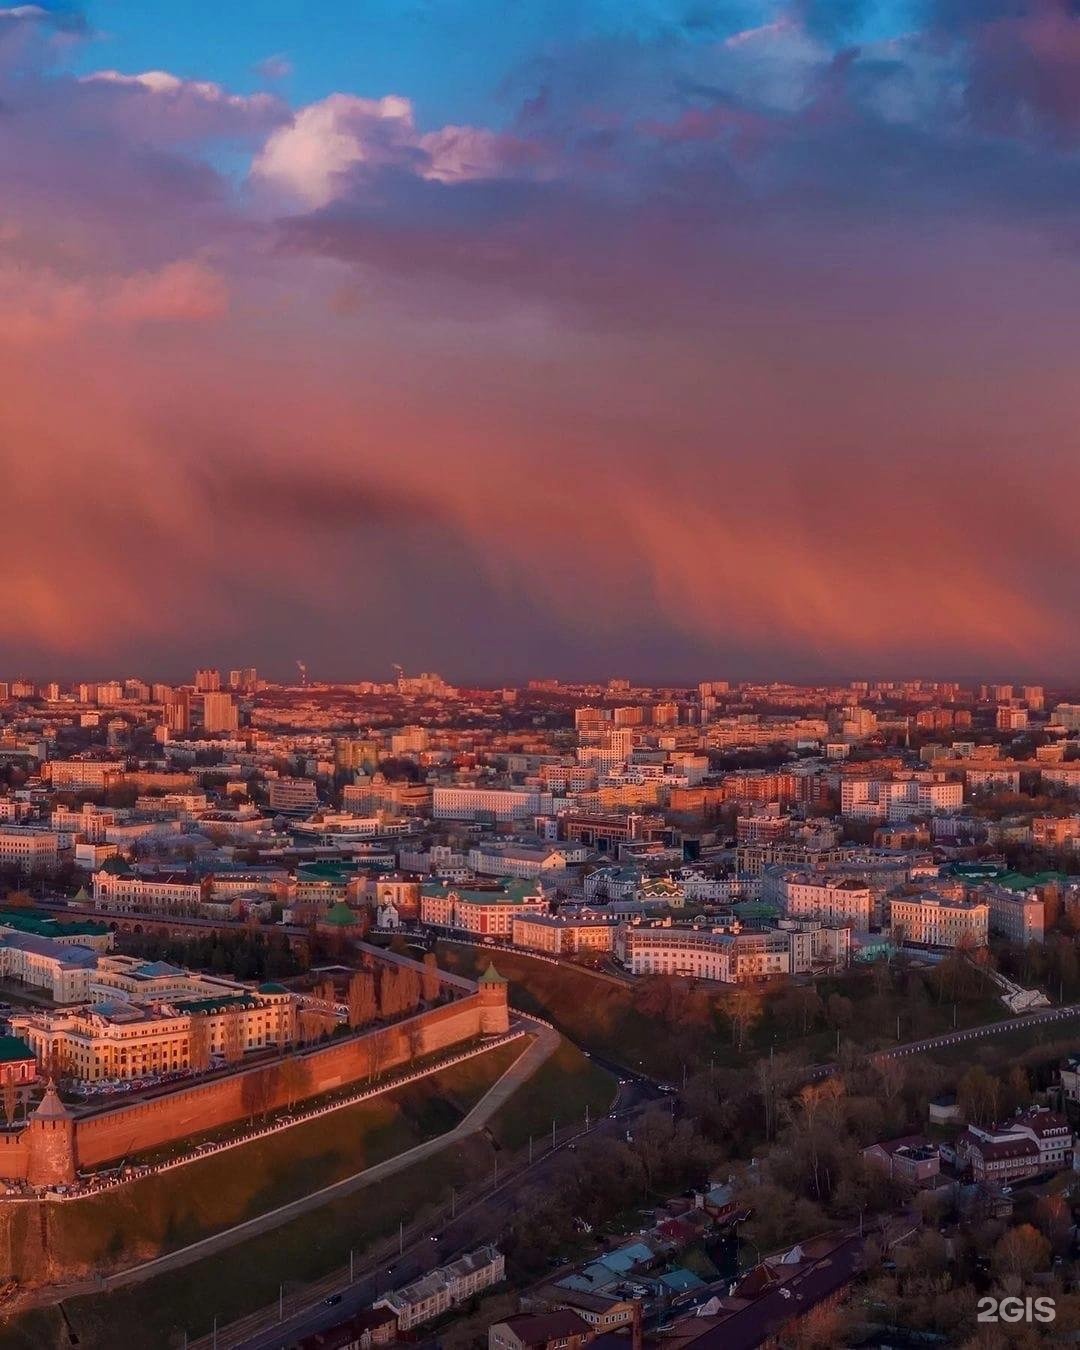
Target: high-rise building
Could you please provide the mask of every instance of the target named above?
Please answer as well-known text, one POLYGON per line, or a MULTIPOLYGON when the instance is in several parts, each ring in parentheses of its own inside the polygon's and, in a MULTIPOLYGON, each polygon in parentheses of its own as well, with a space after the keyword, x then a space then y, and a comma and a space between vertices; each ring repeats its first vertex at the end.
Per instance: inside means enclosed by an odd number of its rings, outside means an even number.
POLYGON ((229 733, 237 731, 239 724, 237 707, 231 694, 223 692, 208 692, 203 695, 203 730, 211 733, 220 732, 229 733))
POLYGON ((220 671, 214 668, 198 669, 195 674, 195 690, 199 693, 209 693, 221 691, 221 680, 220 671))
POLYGON ((257 668, 250 668, 230 669, 228 682, 230 689, 247 692, 254 691, 257 686, 257 668))
POLYGON ((187 691, 169 691, 170 695, 164 702, 163 709, 165 726, 172 732, 186 732, 190 730, 190 697, 187 691))

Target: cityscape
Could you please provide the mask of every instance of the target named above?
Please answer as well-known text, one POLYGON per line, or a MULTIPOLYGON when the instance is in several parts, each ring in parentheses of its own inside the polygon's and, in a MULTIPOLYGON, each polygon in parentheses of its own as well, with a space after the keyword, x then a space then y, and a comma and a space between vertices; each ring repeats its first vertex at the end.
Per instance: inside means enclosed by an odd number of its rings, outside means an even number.
POLYGON ((1080 0, 31 0, 0 3, 0 1350, 1028 1350, 1080 1344, 1080 461, 1078 452, 1080 0))
POLYGON ((870 1346, 922 1337, 975 1345, 980 1310, 1020 1310, 1026 1332, 1068 1339, 1075 1321, 1080 1107, 1080 691, 1039 684, 910 680, 807 684, 711 680, 688 686, 536 678, 518 686, 470 687, 393 665, 386 680, 321 681, 301 662, 288 682, 206 665, 178 684, 133 677, 74 683, 15 678, 0 682, 0 1224, 7 1279, 1 1304, 8 1343, 357 1348, 385 1344, 540 1346, 870 1346))

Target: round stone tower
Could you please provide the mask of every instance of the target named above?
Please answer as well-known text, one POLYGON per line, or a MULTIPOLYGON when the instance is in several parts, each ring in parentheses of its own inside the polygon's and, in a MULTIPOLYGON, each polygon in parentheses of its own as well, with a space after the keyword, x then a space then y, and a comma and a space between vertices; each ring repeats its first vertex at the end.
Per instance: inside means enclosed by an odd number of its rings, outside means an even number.
POLYGON ((28 1153, 27 1180, 31 1186, 63 1185, 74 1181, 76 1176, 75 1125, 74 1117, 61 1101, 51 1078, 41 1102, 30 1117, 28 1127, 28 1153))
POLYGON ((493 964, 489 964, 488 969, 479 977, 478 988, 481 998, 480 1023, 481 1034, 492 1035, 506 1032, 509 1028, 508 981, 498 973, 493 964))

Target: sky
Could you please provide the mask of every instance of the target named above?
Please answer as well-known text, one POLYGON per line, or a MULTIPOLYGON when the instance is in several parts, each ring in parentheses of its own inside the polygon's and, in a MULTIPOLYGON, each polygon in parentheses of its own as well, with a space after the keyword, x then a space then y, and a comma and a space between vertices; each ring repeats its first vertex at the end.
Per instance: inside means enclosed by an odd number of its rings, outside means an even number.
POLYGON ((5 568, 0 593, 0 667, 6 675, 178 675, 207 662, 286 674, 302 658, 314 678, 389 678, 391 662, 488 683, 531 675, 673 679, 912 674, 1069 677, 1080 657, 1080 563, 1077 351, 1080 334, 1080 5, 1069 0, 450 0, 205 0, 0 3, 0 499, 5 568))

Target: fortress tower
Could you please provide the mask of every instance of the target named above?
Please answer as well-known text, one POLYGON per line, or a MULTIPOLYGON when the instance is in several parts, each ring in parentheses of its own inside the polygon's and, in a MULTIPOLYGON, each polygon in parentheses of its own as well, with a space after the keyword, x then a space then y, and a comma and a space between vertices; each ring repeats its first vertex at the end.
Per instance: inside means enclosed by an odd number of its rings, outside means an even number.
POLYGON ((76 1174, 75 1143, 75 1119, 61 1101, 51 1078, 41 1102, 31 1115, 28 1126, 28 1150, 27 1181, 34 1186, 64 1185, 74 1181, 76 1174))
POLYGON ((506 1032, 509 1028, 508 981, 498 973, 493 964, 489 964, 488 969, 479 977, 478 988, 481 996, 480 1029, 483 1035, 492 1035, 506 1032))

